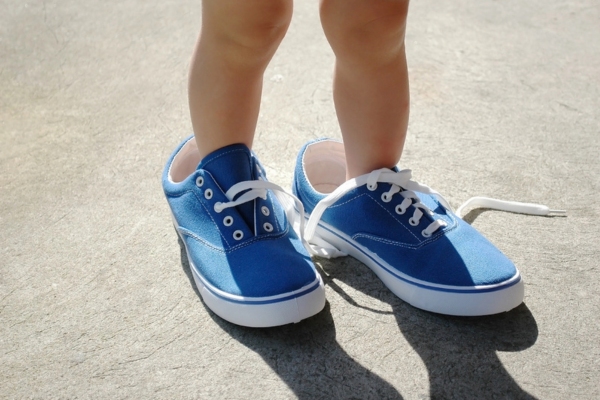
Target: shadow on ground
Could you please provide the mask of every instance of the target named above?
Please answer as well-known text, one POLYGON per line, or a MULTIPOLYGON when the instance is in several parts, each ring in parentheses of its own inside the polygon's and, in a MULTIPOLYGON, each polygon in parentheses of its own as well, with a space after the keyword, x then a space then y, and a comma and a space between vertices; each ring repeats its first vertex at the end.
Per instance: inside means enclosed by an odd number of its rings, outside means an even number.
MULTIPOLYGON (((419 310, 402 301, 392 294, 365 265, 351 258, 333 260, 317 259, 316 264, 325 282, 352 307, 362 307, 336 283, 340 282, 365 294, 390 304, 399 327, 399 331, 421 357, 428 371, 431 398, 505 398, 534 399, 531 395, 522 389, 504 367, 497 355, 497 351, 512 352, 525 350, 534 344, 538 336, 537 323, 525 303, 508 313, 492 316, 472 318, 444 316, 419 310)), ((401 399, 401 395, 391 384, 362 366, 345 352, 336 340, 335 326, 328 304, 321 313, 298 324, 264 329, 245 328, 226 322, 206 308, 216 323, 231 336, 261 356, 300 399, 331 398, 354 398, 401 399)), ((183 243, 179 240, 182 266, 198 296, 183 243)), ((401 359, 389 361, 403 363, 401 359)))
MULTIPOLYGON (((205 306, 206 310, 220 327, 231 336, 261 356, 265 361, 300 399, 324 399, 339 398, 350 399, 357 398, 398 399, 402 398, 395 388, 387 382, 358 363, 343 350, 336 340, 336 331, 328 302, 323 311, 313 317, 299 323, 279 327, 258 329, 241 327, 230 323, 217 316, 205 306)), ((184 245, 179 238, 181 254, 181 264, 197 295, 201 298, 193 278, 184 245)))
POLYGON ((454 317, 426 312, 415 308, 397 298, 382 285, 365 284, 365 280, 378 279, 366 266, 352 259, 341 261, 317 260, 328 277, 328 285, 341 296, 346 299, 350 298, 335 281, 341 282, 372 297, 378 298, 391 305, 401 333, 422 359, 427 369, 430 382, 430 397, 435 398, 506 398, 530 399, 534 398, 522 389, 504 367, 496 352, 513 352, 525 350, 534 344, 538 335, 537 325, 533 316, 525 303, 507 313, 483 317, 454 317))

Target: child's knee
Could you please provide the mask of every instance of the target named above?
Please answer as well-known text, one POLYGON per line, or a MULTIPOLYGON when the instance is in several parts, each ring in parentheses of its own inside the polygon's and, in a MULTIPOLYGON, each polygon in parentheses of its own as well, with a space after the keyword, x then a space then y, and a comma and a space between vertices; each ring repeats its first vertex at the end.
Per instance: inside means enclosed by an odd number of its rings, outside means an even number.
POLYGON ((251 48, 261 49, 268 48, 274 44, 279 43, 285 34, 291 20, 291 12, 292 10, 291 1, 287 0, 244 0, 244 12, 246 15, 240 22, 238 34, 236 40, 241 44, 251 48))
POLYGON ((225 46, 235 53, 239 53, 249 60, 255 57, 267 56, 275 51, 285 34, 291 20, 292 0, 247 0, 241 1, 211 0, 205 0, 203 4, 203 31, 212 33, 225 46))
POLYGON ((366 52, 370 54, 384 53, 398 49, 403 42, 408 10, 408 0, 322 0, 320 10, 323 27, 334 50, 338 56, 351 55, 360 55, 366 52))

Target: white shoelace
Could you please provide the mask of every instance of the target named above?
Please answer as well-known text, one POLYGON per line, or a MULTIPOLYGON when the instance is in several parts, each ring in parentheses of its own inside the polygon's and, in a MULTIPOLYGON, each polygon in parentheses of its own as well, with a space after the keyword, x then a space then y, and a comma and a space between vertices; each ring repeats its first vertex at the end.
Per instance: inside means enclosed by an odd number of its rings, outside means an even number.
MULTIPOLYGON (((289 220, 296 232, 304 232, 305 228, 304 208, 302 203, 298 198, 281 187, 268 181, 262 180, 254 180, 240 182, 232 186, 224 195, 230 200, 227 202, 215 202, 214 209, 217 213, 221 213, 224 209, 235 207, 244 203, 252 201, 258 198, 267 199, 267 190, 272 190, 275 195, 283 206, 289 220), (238 199, 233 200, 238 194, 245 191, 238 199), (295 209, 298 210, 299 218, 296 217, 296 213, 292 211, 295 209)), ((300 233, 300 238, 304 246, 308 249, 311 247, 305 239, 304 235, 300 233)))
MULTIPOLYGON (((216 202, 213 209, 219 213, 226 209, 260 198, 267 199, 267 190, 272 190, 282 205, 291 224, 310 254, 326 258, 333 258, 348 255, 315 234, 319 222, 326 209, 334 204, 348 192, 363 185, 372 191, 376 190, 378 183, 390 183, 390 189, 382 194, 382 201, 387 202, 394 200, 394 195, 398 194, 403 198, 395 209, 398 214, 403 214, 413 205, 413 215, 408 222, 417 226, 424 213, 433 217, 434 213, 422 203, 415 192, 419 192, 433 195, 438 199, 442 206, 451 211, 451 207, 441 194, 427 186, 411 180, 411 170, 403 170, 396 172, 383 168, 347 181, 319 202, 314 209, 305 225, 305 214, 303 205, 297 197, 275 184, 262 180, 245 181, 233 185, 225 194, 230 202, 216 202), (233 200, 238 194, 245 191, 238 199, 233 200)), ((544 205, 500 200, 486 197, 472 197, 460 206, 455 213, 461 219, 464 211, 470 208, 485 208, 518 213, 543 216, 554 214, 565 214, 566 210, 553 210, 544 205)), ((436 231, 446 226, 446 222, 437 218, 422 231, 423 237, 429 237, 436 231)))
MULTIPOLYGON (((411 180, 411 170, 403 170, 396 172, 383 168, 347 181, 318 203, 311 214, 304 232, 305 241, 311 245, 309 250, 312 254, 327 258, 332 258, 347 255, 315 235, 317 226, 325 210, 335 203, 349 191, 366 184, 369 190, 374 191, 379 183, 387 183, 391 184, 390 190, 382 194, 382 201, 387 202, 392 201, 394 194, 399 194, 404 198, 396 207, 396 212, 403 215, 411 205, 415 208, 409 222, 417 226, 423 214, 434 215, 428 207, 421 203, 414 191, 434 195, 447 210, 452 210, 448 202, 436 191, 427 186, 411 180)), ((484 197, 472 197, 458 208, 456 215, 461 219, 463 211, 469 208, 486 208, 525 214, 537 215, 564 214, 565 210, 551 210, 545 205, 507 201, 484 197)), ((445 221, 438 219, 430 223, 422 232, 424 237, 429 237, 436 231, 447 225, 445 221)))

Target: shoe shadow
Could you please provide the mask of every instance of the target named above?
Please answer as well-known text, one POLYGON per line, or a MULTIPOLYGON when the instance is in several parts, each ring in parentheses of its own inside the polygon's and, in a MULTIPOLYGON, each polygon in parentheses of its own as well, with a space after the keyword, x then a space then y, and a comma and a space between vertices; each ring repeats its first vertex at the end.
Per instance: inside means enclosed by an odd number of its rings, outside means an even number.
POLYGON ((491 210, 484 208, 478 208, 468 212, 467 214, 462 217, 462 219, 470 225, 472 225, 475 220, 482 214, 486 212, 491 210))
MULTIPOLYGON (((235 325, 220 318, 205 306, 206 310, 214 321, 218 325, 233 338, 258 354, 287 385, 299 399, 330 399, 334 398, 353 399, 403 399, 395 388, 383 379, 362 366, 346 353, 336 340, 335 325, 327 302, 324 310, 315 316, 296 324, 270 328, 248 328, 235 325)), ((184 245, 178 236, 181 255, 181 265, 197 295, 202 299, 194 281, 184 245)))
POLYGON ((360 307, 355 300, 338 285, 336 280, 369 296, 390 304, 401 333, 422 359, 428 371, 431 398, 500 398, 533 399, 534 397, 522 389, 506 369, 498 356, 498 352, 515 352, 522 351, 530 347, 536 342, 538 334, 537 324, 529 309, 523 304, 509 312, 485 317, 454 317, 422 311, 409 305, 393 295, 365 265, 348 257, 341 260, 317 259, 316 263, 324 270, 330 281, 329 286, 352 306, 360 307))

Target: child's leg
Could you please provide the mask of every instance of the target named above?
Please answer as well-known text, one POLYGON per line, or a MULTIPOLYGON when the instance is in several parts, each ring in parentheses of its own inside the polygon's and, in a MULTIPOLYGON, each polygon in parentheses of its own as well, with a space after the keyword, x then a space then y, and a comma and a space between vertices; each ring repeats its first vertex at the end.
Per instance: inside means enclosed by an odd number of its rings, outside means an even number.
POLYGON ((408 0, 321 0, 321 21, 328 40, 336 56, 334 83, 334 98, 337 114, 344 139, 347 162, 347 178, 355 177, 383 167, 393 167, 399 160, 405 140, 409 111, 409 93, 404 38, 408 8, 408 0))
POLYGON ((300 238, 294 232, 285 216, 287 212, 276 198, 276 193, 287 194, 282 188, 268 181, 255 155, 249 149, 253 139, 259 109, 264 71, 286 31, 290 21, 292 8, 291 0, 203 0, 203 24, 191 67, 189 85, 190 110, 195 136, 185 139, 172 154, 163 171, 163 188, 173 216, 173 221, 185 250, 194 281, 205 305, 222 318, 239 325, 255 327, 268 327, 298 322, 321 311, 325 305, 324 284, 300 238))
POLYGON ((242 143, 251 148, 259 110, 264 71, 287 30, 292 15, 292 0, 202 0, 202 28, 192 60, 189 78, 189 101, 192 123, 198 147, 202 157, 217 149, 233 143, 242 143))

